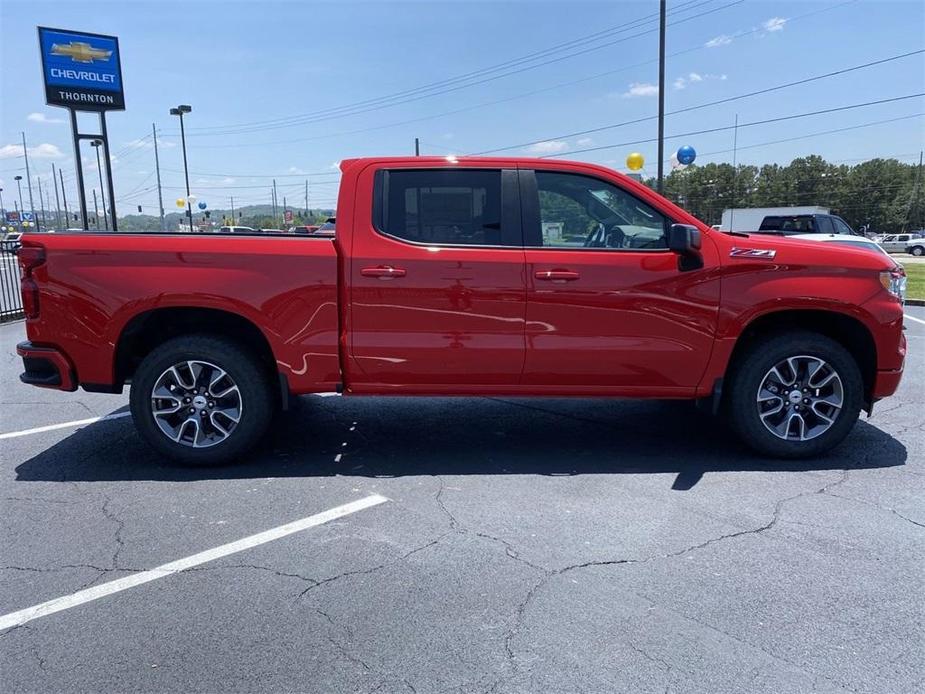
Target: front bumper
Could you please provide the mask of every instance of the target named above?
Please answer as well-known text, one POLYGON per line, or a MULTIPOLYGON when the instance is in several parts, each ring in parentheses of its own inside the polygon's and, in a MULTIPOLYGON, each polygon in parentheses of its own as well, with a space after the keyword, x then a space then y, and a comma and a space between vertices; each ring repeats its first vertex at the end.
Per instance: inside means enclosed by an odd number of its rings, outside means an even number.
POLYGON ((24 370, 19 379, 24 383, 40 387, 69 391, 77 391, 77 382, 73 367, 67 357, 60 351, 52 347, 35 346, 30 342, 23 342, 18 344, 16 350, 18 355, 23 358, 24 370))

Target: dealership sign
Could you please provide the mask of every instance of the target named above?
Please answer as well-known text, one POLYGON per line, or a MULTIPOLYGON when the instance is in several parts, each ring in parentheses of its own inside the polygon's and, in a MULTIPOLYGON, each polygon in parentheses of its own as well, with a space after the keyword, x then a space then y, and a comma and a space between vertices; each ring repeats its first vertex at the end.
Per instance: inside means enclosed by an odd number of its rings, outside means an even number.
POLYGON ((117 37, 55 29, 38 26, 39 40, 47 104, 89 111, 124 110, 125 106, 118 41, 117 37))

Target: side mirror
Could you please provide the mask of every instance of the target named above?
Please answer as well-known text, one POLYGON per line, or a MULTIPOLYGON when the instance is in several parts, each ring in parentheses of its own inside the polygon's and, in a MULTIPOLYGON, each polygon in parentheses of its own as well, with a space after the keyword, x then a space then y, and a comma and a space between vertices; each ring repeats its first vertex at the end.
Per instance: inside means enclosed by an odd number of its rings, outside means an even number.
POLYGON ((701 247, 701 233, 695 226, 683 224, 674 224, 669 228, 668 239, 668 248, 678 254, 678 269, 683 272, 703 268, 703 260, 699 251, 701 247))
POLYGON ((670 250, 684 256, 698 255, 697 251, 701 249, 701 235, 699 230, 695 227, 691 225, 681 224, 674 224, 669 228, 668 241, 668 246, 670 250))

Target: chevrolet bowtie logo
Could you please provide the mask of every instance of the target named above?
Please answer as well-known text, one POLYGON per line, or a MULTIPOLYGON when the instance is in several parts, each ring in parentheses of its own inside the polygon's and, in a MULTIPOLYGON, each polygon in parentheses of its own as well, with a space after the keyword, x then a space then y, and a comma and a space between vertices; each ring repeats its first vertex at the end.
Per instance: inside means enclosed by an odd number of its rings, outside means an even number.
POLYGON ((85 42, 72 41, 68 44, 53 44, 51 48, 52 55, 70 57, 74 62, 87 63, 92 63, 97 60, 102 61, 108 61, 112 55, 112 51, 95 48, 85 42))

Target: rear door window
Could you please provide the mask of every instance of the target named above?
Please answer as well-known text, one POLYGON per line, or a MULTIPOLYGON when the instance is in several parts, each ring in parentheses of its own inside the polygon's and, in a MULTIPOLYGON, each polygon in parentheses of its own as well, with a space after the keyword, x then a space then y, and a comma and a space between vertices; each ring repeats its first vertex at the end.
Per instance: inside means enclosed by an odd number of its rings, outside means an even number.
POLYGON ((832 218, 825 216, 819 216, 815 219, 817 219, 818 229, 819 233, 825 233, 829 234, 836 233, 832 218))
POLYGON ((850 228, 847 224, 837 217, 831 217, 832 221, 835 227, 836 231, 835 233, 849 235, 853 234, 850 228))
POLYGON ((376 183, 377 209, 373 211, 378 230, 390 236, 410 242, 431 245, 463 245, 484 246, 515 245, 512 241, 519 241, 519 230, 503 229, 502 170, 432 169, 428 170, 395 170, 378 172, 376 183))

